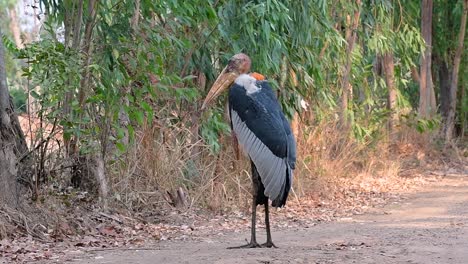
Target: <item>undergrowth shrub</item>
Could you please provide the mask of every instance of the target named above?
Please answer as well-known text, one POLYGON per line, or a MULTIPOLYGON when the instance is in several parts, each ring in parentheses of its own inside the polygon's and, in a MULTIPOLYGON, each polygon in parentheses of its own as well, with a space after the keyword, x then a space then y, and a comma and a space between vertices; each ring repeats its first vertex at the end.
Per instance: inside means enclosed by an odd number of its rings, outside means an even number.
MULTIPOLYGON (((167 193, 182 188, 186 194, 187 208, 200 207, 220 211, 250 207, 251 194, 250 163, 242 154, 238 161, 232 138, 228 135, 221 136, 219 140, 221 149, 216 153, 201 141, 191 142, 192 137, 190 129, 176 131, 156 126, 147 126, 136 132, 135 142, 130 148, 127 154, 123 155, 110 166, 110 181, 114 200, 128 208, 140 210, 165 206, 169 203, 167 193)), ((300 124, 297 135, 298 159, 293 181, 293 190, 289 199, 308 197, 324 197, 342 187, 339 182, 365 176, 369 178, 392 178, 398 175, 400 164, 399 156, 392 153, 386 136, 375 139, 362 140, 351 137, 341 129, 336 121, 323 121, 313 125, 300 124)))

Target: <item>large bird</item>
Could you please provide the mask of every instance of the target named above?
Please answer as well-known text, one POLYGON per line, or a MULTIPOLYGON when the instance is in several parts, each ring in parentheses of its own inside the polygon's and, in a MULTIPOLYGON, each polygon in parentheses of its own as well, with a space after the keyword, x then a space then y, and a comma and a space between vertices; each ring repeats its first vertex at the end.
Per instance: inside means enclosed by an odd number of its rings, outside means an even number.
POLYGON ((251 239, 249 244, 233 248, 277 247, 272 242, 269 219, 269 199, 274 207, 281 207, 285 205, 292 183, 293 172, 296 160, 296 143, 289 124, 282 111, 275 94, 269 85, 260 74, 254 73, 249 74, 251 66, 251 60, 246 54, 240 53, 233 56, 216 80, 209 92, 202 106, 204 110, 208 104, 225 90, 229 88, 229 111, 232 129, 245 154, 250 158, 253 187, 252 220, 251 227, 251 239), (255 230, 257 205, 265 205, 265 221, 267 237, 266 243, 261 245, 257 243, 255 230))

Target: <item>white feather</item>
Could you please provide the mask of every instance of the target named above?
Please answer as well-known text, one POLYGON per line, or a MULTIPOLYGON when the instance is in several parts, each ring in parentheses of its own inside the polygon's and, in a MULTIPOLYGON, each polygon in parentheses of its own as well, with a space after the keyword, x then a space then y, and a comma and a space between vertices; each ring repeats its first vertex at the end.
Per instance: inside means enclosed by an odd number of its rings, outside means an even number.
POLYGON ((242 74, 236 78, 235 83, 240 86, 244 88, 246 91, 247 95, 260 91, 261 89, 260 87, 256 86, 256 82, 257 80, 253 77, 247 74, 242 74))
POLYGON ((247 126, 240 118, 235 110, 231 110, 231 114, 233 129, 241 146, 246 153, 252 160, 256 166, 262 181, 265 187, 265 192, 263 193, 273 201, 281 195, 281 191, 285 188, 287 164, 286 160, 275 155, 271 151, 247 126))

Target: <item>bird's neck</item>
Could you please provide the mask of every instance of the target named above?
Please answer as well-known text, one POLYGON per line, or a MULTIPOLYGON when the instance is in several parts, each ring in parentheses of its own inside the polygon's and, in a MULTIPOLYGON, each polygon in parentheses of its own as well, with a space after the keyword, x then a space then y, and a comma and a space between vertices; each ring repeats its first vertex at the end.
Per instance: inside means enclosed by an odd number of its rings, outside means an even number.
POLYGON ((255 93, 261 90, 261 88, 257 86, 257 79, 247 74, 242 74, 236 78, 235 83, 245 89, 248 96, 249 95, 255 93))

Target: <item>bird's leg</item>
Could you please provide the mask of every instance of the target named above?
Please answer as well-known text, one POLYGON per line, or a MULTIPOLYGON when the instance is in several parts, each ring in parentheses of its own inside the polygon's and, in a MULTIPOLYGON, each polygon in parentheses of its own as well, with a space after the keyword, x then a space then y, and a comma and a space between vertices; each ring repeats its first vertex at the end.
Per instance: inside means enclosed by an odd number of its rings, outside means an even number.
POLYGON ((252 200, 252 211, 251 230, 251 240, 249 244, 247 245, 251 245, 253 247, 259 247, 259 245, 256 240, 256 207, 257 209, 256 200, 256 190, 252 200))
POLYGON ((272 241, 270 228, 269 215, 269 207, 268 203, 269 202, 265 203, 265 221, 266 229, 267 239, 266 243, 262 244, 262 247, 266 247, 270 248, 272 247, 276 248, 278 247, 274 245, 272 241))
POLYGON ((232 249, 249 248, 258 248, 262 246, 258 244, 256 240, 256 206, 257 208, 256 201, 256 191, 254 191, 252 206, 252 210, 251 233, 251 242, 245 245, 233 247, 228 247, 228 249, 232 249))
POLYGON ((249 248, 257 248, 262 246, 258 244, 256 240, 256 217, 257 197, 258 187, 260 183, 259 180, 260 182, 259 176, 254 163, 252 162, 251 161, 252 175, 253 193, 252 202, 252 206, 251 237, 251 242, 245 245, 234 247, 229 247, 228 249, 249 248))

